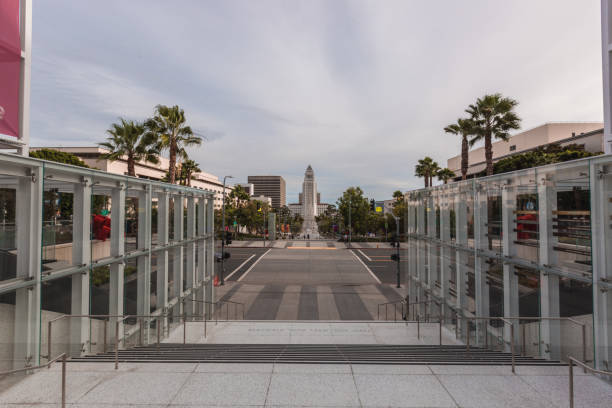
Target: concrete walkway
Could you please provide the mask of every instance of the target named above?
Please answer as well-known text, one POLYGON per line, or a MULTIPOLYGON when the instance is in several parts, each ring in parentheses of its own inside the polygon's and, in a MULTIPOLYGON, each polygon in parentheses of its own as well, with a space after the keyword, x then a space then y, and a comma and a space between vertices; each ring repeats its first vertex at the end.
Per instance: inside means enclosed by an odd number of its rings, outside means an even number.
MULTIPOLYGON (((512 375, 509 367, 483 366, 413 366, 270 364, 159 364, 155 363, 121 364, 117 372, 109 363, 69 363, 67 379, 68 388, 67 399, 69 407, 188 407, 238 406, 261 407, 464 407, 567 407, 568 389, 567 367, 517 367, 517 375, 512 375)), ((61 373, 57 364, 50 369, 32 375, 0 394, 0 407, 59 407, 61 373)), ((609 407, 612 400, 612 387, 599 379, 575 370, 576 407, 609 407)))

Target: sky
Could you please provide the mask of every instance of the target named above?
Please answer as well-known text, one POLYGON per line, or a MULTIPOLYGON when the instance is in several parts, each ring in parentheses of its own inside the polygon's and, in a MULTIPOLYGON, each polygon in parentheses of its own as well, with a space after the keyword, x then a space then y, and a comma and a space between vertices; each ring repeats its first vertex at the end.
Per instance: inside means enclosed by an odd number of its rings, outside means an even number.
POLYGON ((200 147, 189 151, 203 170, 221 177, 232 174, 238 182, 245 182, 248 175, 282 175, 287 183, 287 202, 296 202, 306 167, 312 165, 323 202, 334 202, 348 186, 360 186, 368 198, 389 199, 393 191, 422 187, 423 181, 414 176, 415 161, 429 154, 444 167, 447 159, 460 153, 460 138, 443 132, 443 128, 463 115, 465 108, 483 94, 497 92, 517 100, 523 130, 551 121, 602 121, 603 115, 599 0, 437 0, 256 0, 175 0, 33 0, 33 17, 31 146, 90 146, 105 140, 105 131, 120 117, 141 121, 152 115, 156 104, 182 106, 193 129, 207 138, 200 147))

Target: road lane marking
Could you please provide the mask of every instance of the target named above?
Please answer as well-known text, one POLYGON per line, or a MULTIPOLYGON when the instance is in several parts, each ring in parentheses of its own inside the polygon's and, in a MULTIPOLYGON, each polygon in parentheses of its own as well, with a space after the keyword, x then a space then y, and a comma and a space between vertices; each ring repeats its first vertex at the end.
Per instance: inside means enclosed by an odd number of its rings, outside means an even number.
POLYGON ((256 266, 258 262, 268 254, 272 249, 273 248, 270 248, 249 267, 246 271, 237 281, 239 282, 256 266))
POLYGON ((368 267, 361 259, 358 255, 357 256, 353 250, 350 251, 353 255, 364 267, 379 284, 381 284, 381 282, 380 280, 368 267))
POLYGON ((372 260, 371 258, 364 253, 359 249, 358 252, 362 254, 367 260, 371 262, 372 260))
POLYGON ((337 250, 337 248, 333 247, 305 247, 293 246, 289 246, 284 249, 293 250, 337 250))
POLYGON ((255 254, 253 254, 248 258, 233 271, 226 277, 225 276, 225 280, 227 280, 232 276, 239 270, 250 260, 254 257, 255 257, 255 254))

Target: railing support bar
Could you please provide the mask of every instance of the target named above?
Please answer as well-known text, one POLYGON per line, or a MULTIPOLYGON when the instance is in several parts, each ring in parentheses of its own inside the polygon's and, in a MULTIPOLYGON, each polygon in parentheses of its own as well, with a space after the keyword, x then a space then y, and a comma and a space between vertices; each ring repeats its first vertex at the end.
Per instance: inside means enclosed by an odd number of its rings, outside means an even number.
POLYGON ((64 353, 62 357, 62 370, 61 391, 61 408, 65 408, 66 404, 66 354, 64 353))
POLYGON ((119 369, 118 368, 118 364, 119 344, 119 319, 117 319, 115 323, 115 370, 119 369))
POLYGON ((569 406, 570 408, 574 408, 574 399, 573 378, 573 362, 571 358, 569 360, 569 406))

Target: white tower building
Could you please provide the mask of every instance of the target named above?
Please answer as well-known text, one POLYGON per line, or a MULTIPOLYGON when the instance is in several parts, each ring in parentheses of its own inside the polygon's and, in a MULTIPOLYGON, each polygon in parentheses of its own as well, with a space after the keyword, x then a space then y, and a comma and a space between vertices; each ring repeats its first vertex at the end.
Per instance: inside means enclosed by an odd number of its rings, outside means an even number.
POLYGON ((317 214, 317 190, 312 167, 309 165, 306 170, 303 185, 303 190, 302 194, 303 200, 303 206, 304 221, 302 231, 305 234, 309 234, 311 238, 318 234, 317 224, 315 218, 317 214))

